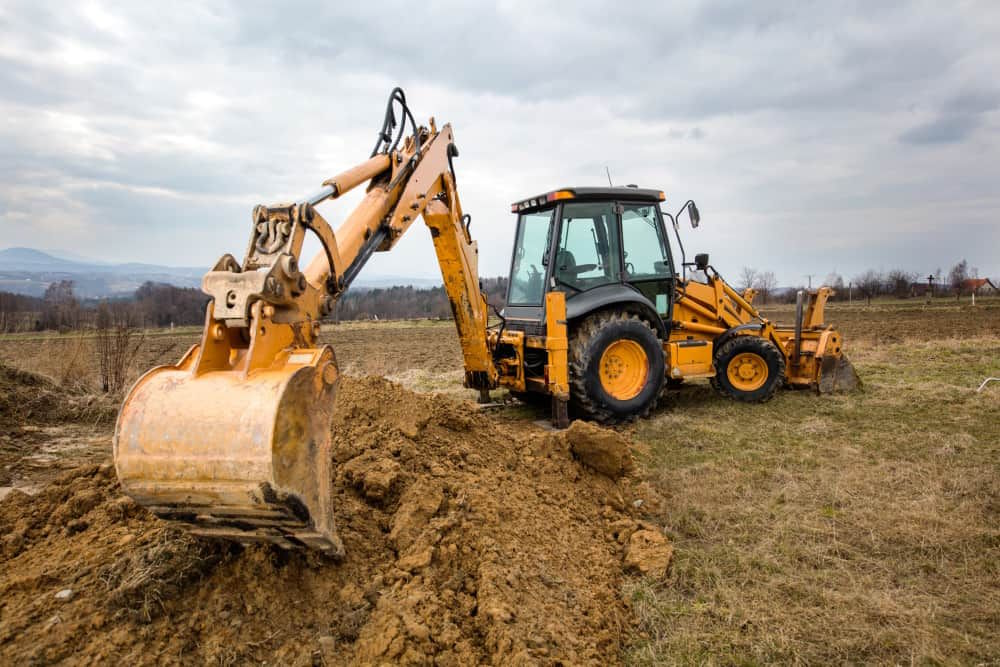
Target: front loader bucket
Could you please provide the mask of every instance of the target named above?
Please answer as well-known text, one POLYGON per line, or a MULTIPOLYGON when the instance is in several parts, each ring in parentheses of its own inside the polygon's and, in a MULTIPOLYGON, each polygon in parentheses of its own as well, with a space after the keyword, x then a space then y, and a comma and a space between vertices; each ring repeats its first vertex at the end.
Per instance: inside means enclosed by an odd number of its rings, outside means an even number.
POLYGON ((820 376, 817 385, 819 393, 849 392, 861 388, 862 382, 855 369, 845 353, 838 356, 830 356, 823 359, 820 371, 820 376))
POLYGON ((195 373, 199 346, 193 347, 178 365, 155 368, 144 375, 132 388, 120 411, 114 439, 114 459, 124 492, 158 516, 186 524, 194 534, 246 542, 270 542, 286 548, 308 546, 335 557, 343 556, 343 547, 334 526, 331 490, 330 418, 338 377, 332 348, 300 349, 281 355, 270 366, 253 371, 213 370, 195 373))

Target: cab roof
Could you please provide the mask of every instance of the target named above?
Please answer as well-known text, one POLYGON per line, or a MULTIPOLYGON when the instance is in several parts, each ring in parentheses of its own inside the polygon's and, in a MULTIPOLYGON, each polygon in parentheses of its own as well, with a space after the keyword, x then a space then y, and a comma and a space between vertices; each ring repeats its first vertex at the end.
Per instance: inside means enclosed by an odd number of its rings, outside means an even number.
POLYGON ((658 202, 665 200, 665 195, 663 191, 628 186, 624 187, 568 187, 555 190, 533 197, 512 203, 511 208, 511 213, 518 213, 543 208, 556 203, 561 200, 576 201, 614 201, 618 200, 658 202))

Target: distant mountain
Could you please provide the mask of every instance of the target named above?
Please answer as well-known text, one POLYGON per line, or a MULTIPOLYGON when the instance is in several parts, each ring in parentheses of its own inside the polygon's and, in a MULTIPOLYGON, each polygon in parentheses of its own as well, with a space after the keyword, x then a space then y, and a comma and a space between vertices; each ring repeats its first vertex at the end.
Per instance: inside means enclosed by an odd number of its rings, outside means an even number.
POLYGON ((44 252, 30 248, 14 247, 0 250, 0 269, 14 271, 39 271, 63 269, 75 265, 72 261, 55 257, 44 252))
MULTIPOLYGON (((0 291, 37 296, 42 296, 50 283, 67 279, 75 281, 75 293, 81 298, 99 298, 130 296, 139 286, 148 281, 171 284, 180 287, 200 287, 202 275, 211 267, 177 267, 140 263, 113 264, 80 258, 57 257, 49 252, 31 248, 15 247, 0 250, 0 291)), ((416 287, 431 287, 442 284, 440 280, 399 276, 373 276, 361 276, 354 285, 360 288, 382 288, 400 285, 412 285, 416 287)))
POLYGON ((54 281, 69 279, 75 281, 75 291, 81 298, 101 298, 131 295, 142 283, 149 281, 166 283, 181 287, 199 287, 204 268, 176 267, 136 263, 114 264, 62 258, 34 248, 15 247, 0 250, 0 290, 34 296, 42 296, 47 286, 54 281))
POLYGON ((113 264, 109 263, 64 259, 36 249, 19 247, 0 250, 0 271, 43 271, 56 272, 67 271, 89 273, 133 274, 138 272, 173 275, 200 278, 206 269, 199 267, 175 267, 138 263, 113 264))

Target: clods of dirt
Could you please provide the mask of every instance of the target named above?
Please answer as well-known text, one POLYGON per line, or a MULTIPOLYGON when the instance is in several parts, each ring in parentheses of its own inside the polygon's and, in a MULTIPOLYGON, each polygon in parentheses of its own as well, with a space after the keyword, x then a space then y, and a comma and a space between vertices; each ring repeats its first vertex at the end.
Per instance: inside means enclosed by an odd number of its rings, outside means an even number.
POLYGON ((600 427, 592 423, 578 420, 573 422, 562 435, 573 453, 581 462, 600 473, 616 478, 634 469, 634 462, 628 441, 618 432, 600 427))
POLYGON ((629 539, 628 546, 625 556, 625 569, 650 576, 661 577, 665 575, 673 555, 673 547, 663 534, 658 530, 644 527, 633 532, 629 539))
POLYGON ((468 404, 412 393, 383 380, 343 378, 332 423, 337 521, 347 556, 337 564, 310 552, 284 552, 269 546, 247 547, 197 540, 156 519, 121 495, 111 466, 89 466, 64 475, 33 498, 16 491, 0 502, 0 619, 0 662, 21 664, 65 660, 148 664, 264 661, 283 664, 606 664, 619 662, 622 639, 633 621, 619 594, 626 567, 650 573, 651 552, 665 544, 645 534, 659 531, 642 520, 635 499, 646 492, 630 479, 597 472, 565 437, 470 410, 468 404), (55 598, 65 588, 74 591, 68 600, 55 598))

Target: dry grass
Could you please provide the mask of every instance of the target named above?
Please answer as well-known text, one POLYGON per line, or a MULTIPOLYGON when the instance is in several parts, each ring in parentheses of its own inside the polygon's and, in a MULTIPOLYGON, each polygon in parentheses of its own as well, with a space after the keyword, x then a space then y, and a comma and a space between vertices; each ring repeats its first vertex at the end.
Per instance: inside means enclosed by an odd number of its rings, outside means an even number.
POLYGON ((649 479, 668 497, 662 520, 676 545, 674 566, 665 581, 632 581, 625 590, 642 622, 625 659, 632 664, 729 664, 800 663, 967 664, 1000 662, 1000 390, 974 392, 982 378, 1000 370, 1000 338, 993 336, 965 340, 915 341, 878 347, 854 345, 851 353, 867 386, 863 394, 820 398, 806 392, 784 392, 768 405, 741 405, 716 399, 706 387, 689 387, 671 408, 639 426, 638 437, 650 446, 645 466, 649 479))
MULTIPOLYGON (((0 338, 0 363, 7 363, 18 368, 43 375, 65 388, 95 392, 100 391, 102 383, 97 351, 98 337, 92 333, 48 334, 30 336, 10 335, 0 338)), ((173 333, 166 330, 141 332, 141 345, 135 346, 134 354, 123 360, 121 388, 126 389, 144 372, 152 366, 177 362, 190 345, 198 341, 198 335, 190 332, 173 333)), ((121 391, 111 392, 117 396, 121 391)))
POLYGON ((163 600, 171 598, 188 583, 199 578, 217 564, 224 556, 226 547, 215 543, 197 539, 177 529, 168 528, 156 531, 149 540, 138 548, 126 549, 118 560, 103 570, 101 577, 109 591, 108 600, 109 607, 116 613, 124 613, 137 620, 148 623, 160 614, 163 608, 163 600))

